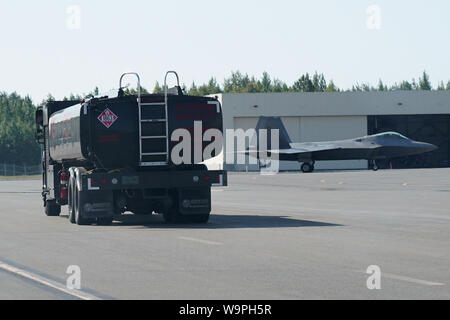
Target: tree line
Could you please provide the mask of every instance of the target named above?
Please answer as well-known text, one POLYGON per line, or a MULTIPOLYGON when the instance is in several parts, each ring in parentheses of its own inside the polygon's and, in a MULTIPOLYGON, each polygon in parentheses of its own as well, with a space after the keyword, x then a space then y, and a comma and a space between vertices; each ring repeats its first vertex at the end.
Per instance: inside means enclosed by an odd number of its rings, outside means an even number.
MULTIPOLYGON (((358 92, 381 91, 410 90, 450 90, 450 79, 445 85, 443 81, 438 82, 437 87, 433 87, 428 74, 425 70, 417 80, 413 78, 411 81, 404 80, 389 86, 380 79, 376 86, 366 83, 357 83, 348 89, 344 89, 337 87, 333 80, 326 80, 324 74, 316 72, 313 74, 306 73, 300 76, 294 83, 290 85, 276 78, 273 78, 265 71, 260 78, 236 71, 231 73, 229 77, 225 78, 222 84, 219 84, 217 80, 213 77, 205 83, 198 85, 194 82, 188 87, 184 84, 181 87, 186 94, 202 96, 219 93, 279 93, 320 92, 358 92)), ((62 100, 74 100, 90 98, 99 95, 99 90, 97 86, 93 91, 87 94, 71 94, 62 100)), ((164 93, 164 88, 157 81, 153 89, 148 91, 145 87, 141 87, 142 94, 153 93, 164 93)), ((137 94, 136 88, 127 88, 123 91, 127 94, 137 94)), ((47 99, 42 102, 50 101, 55 99, 50 93, 47 99)))
MULTIPOLYGON (((450 80, 445 84, 441 81, 436 88, 432 86, 429 75, 424 71, 418 80, 402 81, 388 86, 381 79, 375 87, 367 83, 357 83, 349 89, 342 89, 336 86, 333 80, 326 80, 325 76, 316 72, 311 75, 307 73, 300 76, 297 81, 289 85, 281 80, 272 77, 265 71, 260 78, 235 71, 220 84, 212 77, 208 82, 198 85, 193 82, 189 87, 183 86, 183 90, 190 95, 206 95, 218 93, 253 93, 264 92, 268 93, 283 92, 341 92, 409 90, 450 90, 450 80)), ((35 127, 34 114, 37 107, 29 96, 23 97, 15 93, 8 94, 0 91, 0 163, 35 165, 40 162, 40 146, 35 143, 34 134, 35 127)), ((100 95, 98 87, 86 94, 71 94, 62 100, 80 100, 100 95)), ((152 93, 163 93, 161 85, 157 82, 152 93)), ((50 93, 39 105, 55 99, 50 93)), ((125 94, 136 94, 136 89, 125 88, 125 94)), ((150 93, 146 88, 141 88, 143 93, 150 93)))
MULTIPOLYGON (((406 90, 450 90, 450 79, 445 85, 442 80, 435 89, 432 85, 429 76, 425 70, 417 81, 415 78, 410 81, 401 81, 388 86, 380 79, 376 86, 366 83, 357 83, 349 89, 344 89, 337 87, 333 80, 326 80, 324 74, 316 72, 313 74, 306 73, 300 76, 293 84, 289 85, 279 79, 273 78, 265 71, 260 79, 238 71, 230 73, 232 75, 225 79, 221 86, 214 77, 206 83, 197 86, 194 81, 189 88, 184 87, 184 91, 191 95, 207 95, 217 93, 262 93, 305 92, 354 92, 383 91, 406 90)), ((153 92, 162 92, 161 86, 157 82, 153 92)))
POLYGON ((0 163, 34 165, 40 162, 40 147, 35 141, 34 136, 35 126, 34 122, 36 106, 33 103, 30 97, 22 97, 15 93, 9 94, 0 92, 0 163))

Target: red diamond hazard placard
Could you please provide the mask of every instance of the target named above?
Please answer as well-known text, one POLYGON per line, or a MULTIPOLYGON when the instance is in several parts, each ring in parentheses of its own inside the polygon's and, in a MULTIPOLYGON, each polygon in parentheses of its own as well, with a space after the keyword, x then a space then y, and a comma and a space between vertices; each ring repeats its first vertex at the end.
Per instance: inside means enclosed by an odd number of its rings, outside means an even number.
POLYGON ((98 118, 98 119, 106 128, 110 128, 118 118, 108 107, 107 109, 102 112, 98 118))

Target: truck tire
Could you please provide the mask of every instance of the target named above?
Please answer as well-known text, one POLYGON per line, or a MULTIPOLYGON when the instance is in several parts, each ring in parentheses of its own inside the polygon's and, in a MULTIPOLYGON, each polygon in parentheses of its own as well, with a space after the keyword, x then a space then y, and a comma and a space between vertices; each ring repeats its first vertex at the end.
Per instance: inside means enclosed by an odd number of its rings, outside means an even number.
POLYGON ((188 222, 187 216, 184 216, 180 213, 177 205, 173 205, 175 206, 165 211, 163 214, 164 221, 167 223, 173 223, 177 224, 184 223, 188 222))
POLYGON ((46 203, 45 210, 45 214, 50 217, 59 216, 61 212, 61 206, 56 203, 56 200, 47 200, 46 203))
POLYGON ((179 211, 178 194, 177 192, 173 192, 171 195, 172 199, 172 206, 168 208, 165 208, 163 215, 164 221, 167 223, 176 223, 174 224, 182 223, 186 222, 186 217, 182 215, 179 211))
POLYGON ((93 223, 95 221, 92 219, 88 219, 83 217, 84 209, 84 197, 82 192, 78 190, 78 187, 75 182, 74 195, 74 202, 75 222, 76 224, 81 226, 82 225, 89 225, 93 223))
POLYGON ((207 223, 209 220, 211 215, 210 213, 204 214, 184 215, 180 213, 178 194, 177 192, 172 192, 172 202, 173 204, 171 208, 166 208, 163 214, 164 221, 167 223, 174 223, 178 224, 185 223, 207 223))
POLYGON ((206 223, 209 221, 210 217, 210 213, 206 214, 188 215, 183 215, 179 212, 178 208, 172 208, 163 213, 164 222, 169 223, 173 223, 177 224, 186 223, 206 223))
POLYGON ((75 185, 75 179, 72 175, 69 180, 68 197, 68 214, 69 220, 73 225, 75 222, 75 208, 74 201, 75 195, 74 197, 75 185))
POLYGON ((166 212, 165 212, 161 215, 163 215, 163 219, 165 223, 170 224, 168 223, 172 223, 172 219, 170 214, 166 212))
POLYGON ((101 226, 107 226, 112 225, 113 221, 113 217, 107 217, 103 218, 97 218, 97 224, 101 226))
POLYGON ((197 215, 187 216, 188 221, 192 223, 198 223, 202 224, 204 223, 208 223, 208 222, 210 218, 210 214, 201 214, 197 215))
POLYGON ((172 210, 168 210, 163 213, 163 218, 166 223, 179 223, 180 221, 180 217, 179 213, 174 210, 170 209, 172 210))

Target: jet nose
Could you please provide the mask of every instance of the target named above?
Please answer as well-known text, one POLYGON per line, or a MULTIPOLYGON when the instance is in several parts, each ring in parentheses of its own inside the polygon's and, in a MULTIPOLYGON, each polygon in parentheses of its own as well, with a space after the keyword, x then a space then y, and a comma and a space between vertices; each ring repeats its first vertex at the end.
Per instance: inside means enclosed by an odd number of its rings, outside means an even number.
POLYGON ((421 147, 423 150, 423 152, 430 152, 434 151, 438 149, 438 147, 432 144, 428 143, 421 143, 421 147))

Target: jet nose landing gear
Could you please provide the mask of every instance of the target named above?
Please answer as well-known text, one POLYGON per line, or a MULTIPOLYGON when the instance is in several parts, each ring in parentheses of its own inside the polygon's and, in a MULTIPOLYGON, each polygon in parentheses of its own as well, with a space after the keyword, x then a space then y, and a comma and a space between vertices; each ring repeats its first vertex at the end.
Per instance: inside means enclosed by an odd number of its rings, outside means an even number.
POLYGON ((303 163, 301 167, 301 171, 304 173, 312 173, 314 170, 314 164, 316 163, 312 162, 307 162, 303 163))

